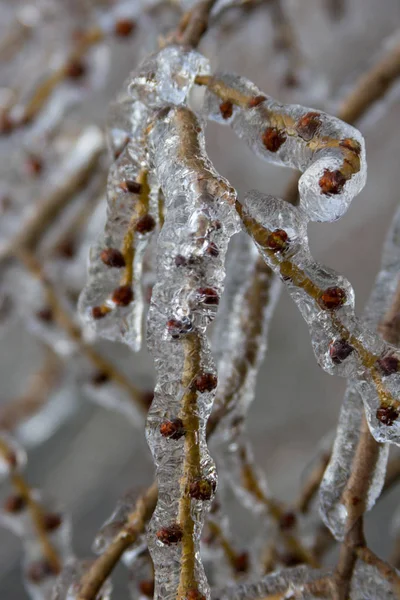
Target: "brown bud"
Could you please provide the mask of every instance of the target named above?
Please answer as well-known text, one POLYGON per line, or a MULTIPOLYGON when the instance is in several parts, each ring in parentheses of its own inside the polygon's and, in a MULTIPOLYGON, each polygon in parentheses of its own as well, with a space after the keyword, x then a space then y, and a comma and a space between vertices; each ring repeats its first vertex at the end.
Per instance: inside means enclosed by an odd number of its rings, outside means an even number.
POLYGON ((145 596, 150 597, 148 598, 153 598, 154 592, 154 581, 149 579, 150 580, 143 580, 139 582, 139 591, 145 596))
POLYGON ((321 117, 319 113, 310 111, 304 115, 298 120, 296 125, 296 129, 300 137, 307 141, 311 140, 315 135, 321 125, 321 117))
POLYGON ((110 376, 106 373, 103 371, 99 371, 92 377, 91 381, 93 385, 97 386, 102 385, 106 383, 110 380, 110 376))
POLYGON ((174 523, 169 526, 161 528, 156 534, 159 541, 165 545, 169 546, 173 544, 179 543, 182 539, 183 535, 183 532, 181 527, 178 523, 174 523))
POLYGON ((108 247, 102 250, 100 254, 100 258, 102 262, 106 265, 110 267, 117 268, 122 268, 126 266, 126 262, 124 257, 121 251, 115 248, 108 247))
POLYGON ((218 248, 214 242, 210 242, 205 251, 207 255, 211 256, 212 257, 217 257, 219 256, 219 252, 218 248))
POLYGON ((37 177, 38 176, 42 173, 43 169, 43 161, 39 156, 31 154, 27 158, 26 163, 26 167, 29 175, 33 177, 37 177))
POLYGON ((170 334, 173 339, 179 339, 180 336, 186 334, 190 332, 192 327, 190 321, 184 322, 173 318, 168 320, 167 324, 167 328, 170 334))
POLYGON ((120 19, 116 21, 114 31, 115 29, 115 34, 119 37, 129 37, 136 27, 136 23, 133 20, 129 19, 120 19))
POLYGON ((345 176, 338 170, 332 171, 328 169, 325 169, 323 174, 319 181, 319 185, 322 193, 326 195, 333 195, 340 194, 346 182, 345 176))
POLYGON ((249 564, 249 557, 247 552, 244 552, 237 555, 234 560, 234 568, 237 573, 244 573, 248 570, 249 564))
POLYGON ((141 184, 137 182, 134 180, 126 180, 120 183, 120 188, 125 192, 129 192, 134 194, 138 194, 140 193, 142 188, 141 184))
POLYGON ((216 485, 215 481, 210 480, 206 479, 198 479, 190 483, 189 492, 190 497, 194 499, 203 501, 207 501, 211 499, 216 489, 216 485))
POLYGON ((284 250, 287 248, 289 239, 287 234, 285 230, 280 229, 276 229, 268 235, 266 243, 267 248, 275 252, 279 252, 284 250))
POLYGON ((175 418, 175 419, 163 421, 160 426, 160 433, 163 437, 175 440, 179 440, 183 436, 185 435, 185 430, 183 421, 179 418, 175 418))
POLYGON ((49 513, 44 515, 43 520, 43 524, 44 528, 47 532, 51 532, 59 528, 62 522, 62 518, 60 514, 54 513, 49 513))
POLYGON ((233 112, 233 106, 232 102, 228 101, 224 101, 226 102, 221 103, 219 108, 223 119, 227 120, 228 119, 232 116, 233 112))
POLYGON ((78 79, 84 76, 87 70, 86 66, 81 59, 76 58, 69 61, 65 68, 65 74, 67 78, 74 79, 78 79))
POLYGON ((206 597, 202 594, 196 589, 189 589, 187 593, 185 599, 186 600, 206 600, 206 597))
POLYGON ((318 299, 317 301, 320 307, 325 310, 336 310, 342 306, 346 301, 346 293, 342 288, 338 287, 330 287, 325 290, 318 299))
POLYGON ((261 95, 257 95, 259 96, 255 96, 249 100, 248 105, 249 108, 253 108, 258 106, 266 100, 266 97, 261 95))
POLYGON ((150 232, 155 228, 156 224, 155 220, 154 219, 150 214, 146 214, 137 221, 136 226, 136 231, 141 234, 145 234, 150 232))
POLYGON ((201 302, 207 305, 218 305, 219 303, 219 296, 217 291, 213 288, 203 287, 205 288, 199 288, 195 291, 201 298, 201 302))
POLYGON ((128 306, 132 302, 134 297, 132 287, 129 285, 124 285, 116 288, 113 293, 112 298, 113 302, 119 306, 128 306))
POLYGON ((20 512, 25 509, 26 505, 26 501, 23 496, 18 494, 15 494, 8 497, 5 502, 3 506, 4 511, 15 514, 20 512))
POLYGON ((400 361, 395 355, 390 355, 377 360, 378 369, 379 368, 383 375, 387 376, 395 373, 399 371, 400 361))
POLYGON ((36 314, 37 318, 42 321, 47 323, 51 323, 54 319, 54 316, 53 311, 51 307, 45 307, 36 312, 36 314))
POLYGON ((212 373, 203 373, 198 375, 194 381, 194 386, 200 393, 209 392, 213 390, 217 387, 218 380, 216 376, 212 373))
POLYGON ((376 413, 376 418, 383 424, 387 426, 391 426, 397 419, 399 415, 398 411, 392 406, 381 406, 376 413))
POLYGON ((93 319, 98 320, 104 318, 110 311, 109 307, 103 306, 96 306, 92 308, 92 315, 93 319))
POLYGON ((279 527, 281 531, 286 531, 293 528, 296 524, 297 519, 295 513, 291 511, 289 511, 282 514, 279 520, 279 527))
POLYGON ((329 348, 329 352, 331 359, 334 364, 340 364, 354 351, 354 347, 350 345, 345 339, 341 339, 331 342, 329 348))
POLYGON ((286 134, 280 131, 274 127, 267 127, 264 132, 262 138, 263 143, 267 150, 274 153, 277 152, 282 145, 286 140, 286 134))
POLYGON ((63 258, 68 259, 69 259, 73 258, 76 252, 76 245, 74 240, 70 238, 66 239, 58 244, 55 250, 57 255, 63 258))
POLYGON ((31 563, 28 568, 26 574, 28 579, 34 583, 38 584, 48 577, 53 576, 57 574, 57 572, 53 565, 46 560, 42 559, 31 563))

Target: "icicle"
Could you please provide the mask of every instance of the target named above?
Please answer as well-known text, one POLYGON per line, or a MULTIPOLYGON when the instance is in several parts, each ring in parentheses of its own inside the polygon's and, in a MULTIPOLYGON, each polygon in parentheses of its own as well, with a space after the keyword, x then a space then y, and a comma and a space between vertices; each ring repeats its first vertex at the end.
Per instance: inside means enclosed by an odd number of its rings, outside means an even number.
MULTIPOLYGON (((363 414, 362 400, 354 382, 350 381, 347 387, 344 402, 339 419, 338 430, 331 459, 321 483, 320 492, 320 509, 323 520, 337 539, 342 540, 345 536, 347 513, 342 496, 351 475, 353 462, 359 438, 363 414)), ((400 272, 400 209, 395 216, 384 246, 382 262, 370 299, 366 307, 363 319, 364 326, 375 331, 391 304, 399 282, 400 272)), ((379 496, 384 482, 389 449, 388 445, 381 445, 379 451, 379 458, 375 466, 374 472, 370 474, 370 483, 366 506, 366 510, 370 510, 379 496)))
POLYGON ((149 135, 157 177, 165 197, 165 221, 158 240, 158 280, 153 290, 148 322, 148 343, 155 359, 157 378, 155 397, 148 418, 147 435, 157 468, 159 499, 150 527, 148 541, 156 571, 155 598, 172 599, 178 594, 184 598, 190 593, 201 600, 209 594, 199 555, 199 540, 203 521, 214 492, 216 481, 214 465, 208 453, 205 438, 205 427, 211 408, 217 381, 205 332, 206 326, 214 317, 221 293, 224 275, 223 262, 229 238, 238 228, 238 221, 232 207, 235 197, 234 190, 214 170, 205 153, 202 126, 193 113, 183 108, 171 109, 158 119, 149 135))
POLYGON ((264 94, 250 81, 238 75, 221 73, 209 78, 198 78, 198 82, 208 86, 206 97, 206 111, 208 117, 221 123, 229 123, 237 135, 244 140, 256 154, 270 162, 299 169, 304 173, 299 181, 300 203, 307 212, 310 219, 317 221, 333 221, 343 215, 353 198, 364 186, 366 178, 366 166, 364 141, 359 131, 336 118, 321 112, 298 105, 283 105, 264 94))
POLYGON ((354 314, 354 293, 348 281, 333 271, 317 264, 309 252, 306 228, 308 219, 305 212, 280 200, 253 191, 247 195, 244 206, 237 206, 246 227, 256 242, 267 264, 281 276, 310 329, 314 351, 320 366, 329 373, 354 378, 357 390, 363 399, 371 431, 377 441, 400 443, 400 425, 397 421, 400 406, 398 389, 400 376, 396 373, 400 363, 397 351, 367 329, 354 314))

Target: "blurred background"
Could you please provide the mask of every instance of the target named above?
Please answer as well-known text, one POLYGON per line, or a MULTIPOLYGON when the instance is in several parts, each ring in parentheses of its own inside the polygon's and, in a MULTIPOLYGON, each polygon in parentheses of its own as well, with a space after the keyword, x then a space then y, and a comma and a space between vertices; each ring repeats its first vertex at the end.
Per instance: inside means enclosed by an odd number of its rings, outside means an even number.
MULTIPOLYGON (((359 75, 375 62, 400 25, 400 3, 396 0, 282 0, 277 14, 274 0, 223 10, 199 47, 215 68, 240 72, 273 97, 286 102, 296 102, 334 112, 359 75), (280 28, 282 13, 291 33, 289 47, 280 28)), ((129 37, 107 34, 101 43, 90 49, 85 60, 86 74, 57 91, 59 104, 52 102, 47 118, 62 108, 63 116, 55 129, 66 138, 92 124, 104 131, 108 104, 136 64, 157 45, 157 39, 177 23, 182 7, 178 1, 159 4, 137 0, 127 2, 63 0, 1 1, 0 46, 0 109, 15 102, 13 94, 31 94, 33 83, 55 68, 81 30, 99 21, 107 29, 112 9, 135 20, 136 28, 129 37), (17 40, 20 27, 31 28, 31 37, 26 42, 17 40)), ((117 500, 128 488, 145 486, 152 481, 153 467, 142 428, 134 428, 125 417, 87 401, 79 384, 71 386, 55 410, 56 431, 31 417, 17 433, 30 452, 26 477, 32 485, 59 497, 73 516, 73 549, 78 556, 90 556, 94 535, 113 509, 117 500)), ((266 472, 272 493, 289 502, 298 490, 302 472, 317 451, 321 440, 334 429, 346 381, 326 375, 315 362, 306 325, 284 290, 272 322, 267 356, 258 379, 257 396, 248 416, 248 428, 257 461, 266 472)), ((380 263, 381 245, 399 200, 400 112, 400 85, 394 85, 383 101, 376 105, 358 125, 367 140, 368 182, 343 219, 333 224, 311 224, 310 231, 311 248, 315 258, 346 276, 355 288, 357 313, 362 312, 380 263)), ((1 136, 0 194, 3 202, 0 225, 1 244, 5 244, 21 225, 21 219, 43 193, 57 169, 64 141, 53 146, 54 135, 44 135, 44 120, 40 125, 1 136), (27 159, 41 158, 41 176, 32 180, 22 163, 27 159), (10 217, 3 201, 11 194, 18 195, 14 212, 10 217)), ((282 194, 291 172, 259 161, 228 129, 211 123, 207 130, 208 151, 218 171, 227 177, 241 194, 253 187, 272 194, 282 194)), ((43 359, 43 346, 19 315, 4 324, 0 341, 1 404, 22 396, 43 359)), ((20 541, 3 528, 0 537, 0 599, 26 598, 20 577, 20 541)), ((99 349, 128 374, 140 388, 152 389, 153 363, 144 350, 136 355, 120 344, 98 342, 99 349)), ((389 555, 393 513, 397 505, 398 489, 386 496, 367 518, 367 532, 371 548, 384 557, 389 555)), ((243 539, 252 534, 246 516, 232 498, 236 532, 243 539)), ((125 598, 123 568, 115 578, 116 600, 125 598)), ((61 262, 56 268, 62 271, 69 267, 61 262)))

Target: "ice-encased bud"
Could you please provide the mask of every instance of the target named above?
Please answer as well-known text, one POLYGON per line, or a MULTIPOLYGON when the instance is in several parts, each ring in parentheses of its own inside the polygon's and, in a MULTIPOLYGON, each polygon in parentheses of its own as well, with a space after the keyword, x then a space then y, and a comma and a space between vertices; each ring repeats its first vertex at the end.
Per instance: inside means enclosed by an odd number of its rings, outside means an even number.
POLYGON ((27 456, 24 449, 14 437, 6 432, 0 432, 0 481, 6 479, 15 472, 18 472, 24 469, 27 461, 27 456))

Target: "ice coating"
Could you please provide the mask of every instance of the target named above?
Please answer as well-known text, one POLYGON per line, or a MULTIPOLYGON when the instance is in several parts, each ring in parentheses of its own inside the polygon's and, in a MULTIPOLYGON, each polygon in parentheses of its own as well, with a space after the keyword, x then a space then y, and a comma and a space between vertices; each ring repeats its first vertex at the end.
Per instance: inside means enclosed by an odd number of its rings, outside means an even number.
POLYGON ((313 570, 304 566, 299 567, 290 568, 275 572, 256 582, 241 584, 214 591, 212 595, 213 600, 261 600, 271 598, 271 600, 279 599, 286 600, 315 600, 325 596, 321 594, 321 588, 318 584, 330 575, 328 571, 313 570))
MULTIPOLYGON (((390 582, 390 577, 385 577, 375 565, 371 565, 358 559, 356 563, 352 578, 350 596, 352 600, 375 600, 379 598, 379 600, 396 600, 399 596, 398 583, 397 587, 390 582)), ((397 574, 397 570, 393 569, 397 574)))
POLYGON ((104 233, 90 250, 88 282, 81 296, 79 306, 82 317, 91 330, 111 340, 127 342, 134 351, 139 350, 142 342, 142 323, 145 304, 141 282, 144 254, 158 222, 158 185, 151 177, 147 154, 146 129, 150 118, 157 109, 172 103, 185 103, 196 74, 208 72, 208 61, 195 51, 187 51, 175 46, 169 46, 146 58, 124 85, 124 89, 111 106, 108 127, 108 143, 115 162, 110 169, 107 190, 107 219, 104 233))
POLYGON ((202 124, 190 110, 180 107, 162 112, 150 133, 150 147, 157 177, 165 198, 165 221, 159 236, 157 260, 157 282, 153 290, 148 321, 148 346, 154 357, 157 374, 155 397, 148 416, 147 437, 156 464, 159 492, 158 503, 149 528, 148 541, 156 572, 155 597, 166 600, 195 593, 200 598, 209 598, 209 592, 199 553, 200 536, 204 518, 214 493, 216 484, 215 468, 206 447, 205 426, 211 409, 217 381, 214 366, 205 332, 207 326, 215 316, 224 278, 224 259, 229 239, 239 228, 239 222, 234 210, 235 192, 224 179, 216 173, 205 153, 202 124))
POLYGON ((333 271, 316 263, 309 252, 306 227, 308 219, 307 214, 300 208, 296 208, 281 200, 253 191, 247 195, 243 206, 236 204, 246 228, 257 244, 262 255, 270 267, 279 274, 310 328, 313 349, 320 366, 329 373, 353 378, 364 403, 371 432, 377 441, 400 443, 398 416, 400 376, 397 372, 398 358, 396 349, 383 341, 363 325, 362 321, 354 315, 354 293, 348 281, 333 271))
POLYGON ((23 470, 27 461, 27 456, 25 450, 13 436, 6 432, 0 432, 0 481, 4 480, 14 473, 23 470))
POLYGON ((135 559, 134 563, 129 570, 129 578, 128 587, 131 600, 145 600, 153 597, 154 589, 154 579, 153 568, 150 555, 147 549, 144 549, 139 556, 135 559))
MULTIPOLYGON (((363 411, 362 400, 354 382, 349 381, 339 419, 338 429, 331 458, 320 487, 320 512, 325 523, 332 532, 336 539, 343 540, 346 530, 347 511, 342 496, 351 476, 352 466, 359 438, 362 423, 363 411)), ((365 310, 363 320, 364 325, 372 330, 377 330, 379 324, 391 305, 399 281, 400 271, 400 209, 395 215, 384 246, 381 267, 376 279, 370 298, 365 310)), ((380 445, 379 450, 379 457, 371 474, 366 505, 366 510, 370 510, 379 496, 384 482, 389 449, 388 445, 380 445)), ((381 332, 385 335, 385 329, 381 332)))
MULTIPOLYGON (((55 584, 51 595, 47 600, 78 600, 81 587, 81 582, 82 578, 93 562, 92 560, 71 558, 67 563, 55 584)), ((112 588, 110 580, 107 579, 94 599, 95 600, 110 600, 111 596, 112 588)))
POLYGON ((104 232, 90 251, 89 259, 88 282, 80 297, 79 306, 81 315, 90 328, 107 339, 127 342, 135 351, 140 348, 142 336, 142 321, 144 305, 140 280, 144 253, 150 236, 156 225, 154 211, 150 201, 150 189, 148 179, 148 167, 144 142, 145 131, 148 115, 147 109, 140 103, 131 102, 129 106, 131 111, 126 123, 126 137, 120 141, 118 126, 123 127, 120 122, 110 126, 110 146, 118 155, 109 172, 107 188, 107 218, 104 232), (124 140, 125 146, 121 149, 124 140))
POLYGON ((198 82, 207 85, 205 108, 208 118, 231 125, 236 134, 243 139, 258 156, 276 164, 283 165, 299 169, 303 172, 299 182, 300 204, 307 212, 310 219, 317 221, 334 221, 344 214, 353 198, 363 188, 366 178, 366 165, 364 140, 359 131, 336 118, 319 111, 298 105, 285 105, 277 102, 262 92, 251 82, 245 78, 234 74, 218 73, 210 78, 198 78, 198 82))

